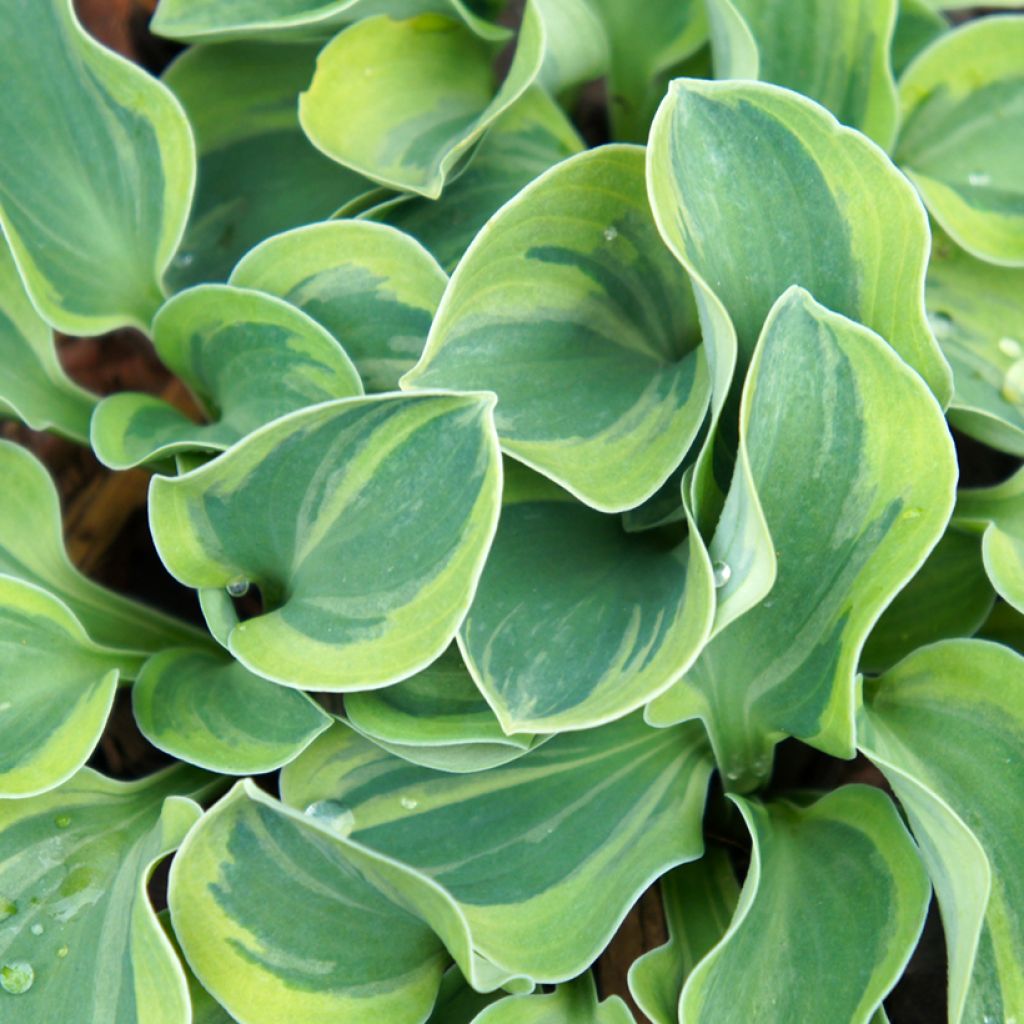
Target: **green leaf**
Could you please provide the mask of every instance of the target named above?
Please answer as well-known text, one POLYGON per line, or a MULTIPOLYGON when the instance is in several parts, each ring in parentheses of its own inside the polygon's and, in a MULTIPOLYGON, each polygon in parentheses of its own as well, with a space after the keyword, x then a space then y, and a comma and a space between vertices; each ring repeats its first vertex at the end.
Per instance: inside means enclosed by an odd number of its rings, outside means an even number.
POLYGON ((719 298, 736 326, 742 367, 748 363, 764 320, 775 301, 793 283, 803 286, 825 306, 878 332, 922 376, 944 406, 951 396, 950 372, 925 319, 923 297, 929 235, 926 217, 912 187, 885 156, 858 132, 839 125, 828 112, 804 97, 765 83, 680 80, 672 84, 652 127, 648 161, 648 183, 654 214, 664 238, 685 266, 719 298))
POLYGON ((177 846, 201 813, 195 799, 211 786, 211 776, 180 766, 132 783, 116 782, 85 768, 57 790, 28 799, 0 801, 0 883, 6 920, 0 936, 0 959, 6 976, 13 969, 31 989, 15 997, 5 980, 4 1012, 20 1024, 53 1024, 57 1021, 102 1021, 106 1024, 186 1024, 191 1020, 185 976, 147 898, 146 885, 156 863, 177 846))
POLYGON ((47 471, 25 448, 0 439, 0 478, 5 483, 0 495, 0 572, 37 585, 59 599, 81 623, 91 640, 97 644, 137 652, 151 652, 169 646, 202 643, 205 635, 182 622, 114 593, 84 577, 71 563, 64 549, 59 498, 47 471))
POLYGON ((504 113, 496 119, 470 158, 465 170, 446 186, 441 196, 435 200, 413 195, 398 195, 360 214, 360 218, 391 224, 419 240, 450 274, 478 232, 497 210, 538 176, 558 162, 582 150, 583 144, 567 116, 542 88, 533 85, 504 113))
POLYGON ((596 76, 600 72, 594 61, 591 16, 582 0, 571 0, 569 10, 563 10, 565 0, 528 0, 512 64, 504 80, 496 87, 493 64, 502 42, 482 38, 460 19, 432 13, 398 20, 384 16, 368 17, 338 34, 320 53, 314 78, 299 104, 300 123, 313 144, 340 163, 383 185, 437 199, 449 178, 485 132, 535 81, 564 87, 596 76), (562 70, 544 62, 554 55, 562 70), (566 28, 580 32, 566 41, 566 28), (565 23, 574 11, 581 21, 565 23))
POLYGON ((982 552, 985 569, 998 594, 1019 611, 1024 612, 1024 468, 1005 482, 990 488, 964 490, 959 492, 954 517, 955 525, 983 533, 982 552))
POLYGON ((982 561, 981 541, 978 536, 951 529, 945 534, 914 577, 887 608, 872 630, 861 654, 860 670, 875 673, 887 669, 919 647, 942 639, 972 636, 992 612, 995 596, 982 561))
POLYGON ((171 94, 144 71, 101 46, 83 31, 74 14, 72 0, 1 0, 0 13, 10 45, 0 75, 0 93, 8 98, 0 115, 0 222, 34 304, 49 323, 70 334, 97 334, 128 323, 145 329, 162 299, 160 278, 179 241, 188 211, 194 181, 194 145, 186 118, 171 94))
POLYGON ((467 671, 457 650, 453 647, 420 673, 404 682, 379 690, 350 694, 345 698, 345 711, 351 725, 384 749, 413 763, 440 770, 458 772, 476 772, 515 760, 535 745, 535 738, 528 734, 507 735, 467 671))
POLYGON ((166 401, 135 392, 121 392, 101 401, 92 419, 91 440, 98 459, 117 470, 164 459, 185 451, 221 452, 260 427, 288 413, 332 399, 362 395, 362 385, 356 368, 335 339, 319 324, 298 309, 270 295, 223 285, 202 285, 176 295, 161 308, 153 322, 153 341, 160 359, 191 391, 213 422, 199 425, 166 401))
POLYGON ((96 398, 69 379, 62 368, 56 354, 51 330, 32 305, 23 285, 9 247, 0 233, 0 357, 4 370, 0 385, 0 416, 10 414, 22 420, 34 430, 51 429, 83 444, 88 439, 89 421, 96 398))
POLYGON ((997 601, 993 611, 977 633, 979 637, 992 640, 1012 648, 1020 653, 1024 653, 1024 615, 1008 604, 1002 601, 997 601))
POLYGON ((1007 16, 979 19, 941 37, 919 55, 900 79, 900 93, 903 121, 896 158, 918 189, 933 216, 955 241, 973 255, 993 263, 1015 266, 1024 266, 1024 189, 1020 173, 1024 156, 1024 17, 1007 16))
MULTIPOLYGON (((699 857, 702 847, 700 823, 711 764, 702 729, 691 723, 665 732, 648 728, 637 715, 598 729, 558 736, 513 763, 471 775, 452 775, 418 768, 384 752, 339 723, 326 733, 282 773, 282 794, 289 805, 302 808, 329 799, 352 815, 352 840, 409 865, 449 894, 472 938, 473 951, 507 974, 525 975, 538 982, 558 982, 576 976, 597 957, 638 895, 670 867, 699 857)), ((447 946, 468 978, 467 951, 447 946)))
POLYGON ((950 422, 964 433, 994 448, 1024 457, 1024 269, 1000 267, 975 259, 937 230, 928 272, 926 299, 934 332, 954 372, 954 395, 949 411, 950 422))
POLYGON ((166 279, 174 290, 199 282, 225 280, 234 264, 252 246, 278 232, 328 217, 344 201, 366 192, 373 184, 324 156, 309 143, 298 124, 297 98, 312 77, 317 46, 290 46, 239 43, 190 48, 171 65, 163 79, 183 104, 195 134, 198 151, 197 189, 187 230, 166 279))
POLYGON ((0 662, 5 667, 0 682, 0 797, 28 796, 54 788, 79 770, 93 751, 106 723, 120 674, 135 677, 142 659, 95 644, 64 604, 35 585, 0 574, 0 662))
MULTIPOLYGON (((880 613, 919 568, 943 532, 952 507, 956 468, 951 440, 937 404, 920 380, 876 334, 823 308, 800 288, 791 288, 770 313, 745 385, 741 415, 741 442, 747 454, 750 480, 738 484, 755 490, 773 546, 766 557, 777 559, 777 575, 768 596, 717 634, 682 681, 648 709, 651 722, 676 721, 697 715, 707 722, 721 767, 730 785, 741 790, 755 786, 768 775, 773 745, 785 736, 795 736, 837 757, 853 756, 857 663, 863 643, 880 613)), ((744 533, 738 533, 735 552, 723 549, 718 566, 719 581, 750 556, 744 533)))
POLYGON ((754 840, 752 861, 729 932, 689 976, 682 995, 680 1019, 692 1024, 743 1024, 755 1020, 767 1024, 820 1021, 832 1024, 865 1024, 904 970, 923 926, 931 891, 917 852, 891 801, 881 791, 864 786, 845 786, 805 808, 782 802, 767 805, 734 797, 754 840))
POLYGON ((458 636, 470 671, 507 733, 530 732, 550 733, 593 727, 624 716, 668 689, 692 664, 708 637, 716 605, 711 566, 695 526, 686 540, 626 532, 618 518, 593 511, 553 485, 521 468, 507 477, 500 525, 472 606, 458 636))
POLYGON ((710 848, 700 860, 675 869, 659 881, 669 935, 668 943, 645 953, 631 965, 628 977, 630 992, 645 1015, 655 1024, 678 1024, 680 996, 686 979, 696 966, 725 935, 736 908, 739 888, 727 854, 719 848, 710 848))
POLYGON ((231 284, 271 293, 298 307, 332 333, 351 355, 370 393, 396 390, 400 376, 414 365, 423 349, 432 319, 448 280, 433 258, 413 239, 390 227, 351 221, 340 221, 306 226, 271 238, 249 252, 232 272, 231 284))
POLYGON ((473 1024, 479 1012, 497 998, 495 993, 480 994, 471 988, 458 968, 453 966, 444 974, 433 1012, 426 1024, 473 1024))
POLYGON ((600 1003, 592 974, 587 973, 580 978, 556 987, 552 993, 509 996, 488 1007, 474 1019, 473 1024, 550 1024, 556 1020, 559 1024, 633 1024, 634 1018, 621 998, 615 995, 600 1003))
POLYGON ((704 420, 710 388, 689 281, 660 239, 646 202, 642 148, 610 145, 572 157, 548 171, 504 207, 481 232, 457 268, 437 314, 421 363, 402 380, 403 387, 488 388, 498 395, 496 422, 504 451, 547 476, 592 507, 609 513, 636 506, 654 493, 683 459, 704 420))
POLYGON ((1024 831, 1024 793, 1020 785, 1024 736, 1024 659, 1001 645, 975 640, 951 640, 917 651, 879 679, 865 684, 865 704, 860 723, 860 744, 865 753, 882 769, 905 809, 934 884, 942 914, 949 957, 949 1022, 1012 1021, 1024 1014, 1024 831))
POLYGON ((889 52, 896 16, 897 0, 796 0, 710 0, 708 7, 712 33, 712 48, 716 78, 758 79, 792 89, 828 108, 842 124, 857 128, 887 149, 895 140, 898 121, 897 89, 889 63, 889 52))
POLYGON ((899 76, 919 53, 939 37, 949 31, 949 23, 934 7, 928 0, 899 0, 896 23, 891 46, 891 61, 893 73, 899 76))
POLYGON ((168 910, 164 909, 157 915, 164 932, 174 948, 186 977, 192 1011, 192 1024, 237 1024, 200 984, 191 971, 184 957, 173 931, 168 910))
POLYGON ((141 731, 154 745, 179 758, 212 771, 238 775, 273 771, 291 760, 331 724, 332 718, 306 695, 255 676, 238 663, 222 655, 205 650, 178 649, 161 652, 147 661, 132 689, 133 710, 141 731))
POLYGON ((335 400, 284 417, 258 430, 209 464, 177 478, 155 477, 150 490, 151 529, 159 554, 172 574, 186 585, 207 589, 247 580, 262 589, 264 613, 233 626, 227 639, 230 652, 256 675, 299 688, 335 691, 376 688, 409 677, 430 663, 448 646, 468 608, 493 537, 499 506, 501 470, 492 418, 493 396, 437 394, 335 400))

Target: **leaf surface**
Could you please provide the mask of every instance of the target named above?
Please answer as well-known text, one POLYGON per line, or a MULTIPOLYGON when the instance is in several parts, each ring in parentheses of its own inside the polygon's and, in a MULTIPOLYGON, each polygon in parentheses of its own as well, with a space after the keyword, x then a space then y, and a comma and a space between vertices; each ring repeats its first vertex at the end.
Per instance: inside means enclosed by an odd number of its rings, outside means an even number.
POLYGON ((565 1024, 633 1024, 634 1018, 621 998, 615 995, 599 1003, 593 975, 588 973, 580 978, 557 987, 551 993, 509 996, 488 1007, 475 1018, 472 1024, 550 1024, 553 1020, 565 1024))

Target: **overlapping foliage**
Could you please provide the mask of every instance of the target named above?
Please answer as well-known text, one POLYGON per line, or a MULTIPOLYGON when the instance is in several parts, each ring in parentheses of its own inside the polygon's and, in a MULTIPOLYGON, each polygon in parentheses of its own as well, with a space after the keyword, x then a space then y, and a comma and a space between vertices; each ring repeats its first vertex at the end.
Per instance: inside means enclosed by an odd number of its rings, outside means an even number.
POLYGON ((197 625, 177 621, 86 579, 64 552, 58 497, 45 469, 23 446, 0 441, 0 1018, 43 1024, 472 1024, 626 1024, 633 1016, 618 995, 600 1000, 590 969, 640 895, 657 880, 670 935, 632 964, 629 993, 653 1024, 875 1024, 917 944, 933 894, 947 938, 949 1024, 1020 1024, 1024 1006, 1024 474, 963 485, 951 432, 1014 460, 1024 456, 1024 15, 995 15, 952 29, 939 0, 527 0, 520 19, 499 0, 160 0, 152 30, 189 45, 159 80, 100 46, 79 25, 70 0, 0 0, 0 21, 12 41, 0 56, 0 413, 87 444, 110 469, 148 468, 152 541, 170 574, 196 593, 197 625), (195 399, 187 409, 142 392, 92 396, 60 368, 52 331, 91 335, 131 324, 195 399), (88 766, 119 688, 127 685, 141 733, 179 763, 137 782, 113 781, 88 766), (840 760, 831 792, 778 771, 781 749, 840 760), (587 149, 571 114, 593 109, 603 84, 601 144, 587 149), (155 916, 145 885, 172 851, 166 915, 155 916))

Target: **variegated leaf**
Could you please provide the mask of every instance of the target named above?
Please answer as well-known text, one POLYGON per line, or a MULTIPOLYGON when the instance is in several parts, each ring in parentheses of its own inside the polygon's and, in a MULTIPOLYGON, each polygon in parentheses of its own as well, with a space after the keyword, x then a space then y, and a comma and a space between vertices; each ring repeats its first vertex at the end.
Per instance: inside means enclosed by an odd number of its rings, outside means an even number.
POLYGON ((616 995, 600 1002, 592 974, 587 973, 580 978, 558 986, 550 993, 508 996, 486 1008, 473 1020, 473 1024, 550 1024, 556 1020, 560 1024, 634 1024, 634 1019, 624 1001, 616 995))

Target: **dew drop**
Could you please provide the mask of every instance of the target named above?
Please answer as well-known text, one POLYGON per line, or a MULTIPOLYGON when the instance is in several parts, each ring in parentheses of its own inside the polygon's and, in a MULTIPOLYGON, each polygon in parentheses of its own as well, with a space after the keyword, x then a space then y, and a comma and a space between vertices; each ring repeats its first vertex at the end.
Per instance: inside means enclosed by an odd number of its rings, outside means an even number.
POLYGON ((998 342, 999 351, 1004 355, 1015 360, 1022 355, 1022 347, 1020 342, 1014 338, 1010 337, 1003 337, 998 342))
POLYGON ((1018 405, 1024 405, 1024 359, 1018 359, 1008 368, 1005 375, 1001 392, 1003 398, 1008 402, 1018 405))
POLYGON ((67 957, 69 953, 69 947, 66 945, 62 945, 57 949, 56 954, 58 958, 63 959, 67 957))
POLYGON ((0 968, 0 985, 8 993, 18 995, 25 993, 31 988, 35 978, 34 968, 28 963, 24 961, 7 961, 0 968))
POLYGON ((31 926, 30 930, 33 935, 38 936, 42 935, 44 932, 44 926, 37 922, 31 926))
POLYGON ((973 187, 984 187, 989 185, 991 181, 991 177, 988 173, 980 171, 975 171, 968 174, 968 183, 973 187))
POLYGON ((939 339, 949 336, 953 327, 953 319, 947 314, 942 312, 928 313, 929 323, 933 333, 939 339))
POLYGON ((241 598, 247 594, 250 586, 249 580, 243 577, 239 577, 227 583, 226 590, 229 596, 233 598, 241 598))
POLYGON ((0 899, 0 922, 4 921, 16 915, 18 911, 17 903, 8 899, 0 899))
POLYGON ((728 563, 721 561, 717 561, 712 564, 714 585, 717 589, 725 586, 731 578, 732 570, 728 563))
POLYGON ((404 796, 400 798, 401 806, 407 810, 413 810, 419 806, 419 800, 404 796))
POLYGON ((178 269, 185 269, 189 267, 193 264, 195 257, 192 252, 182 251, 175 255, 172 262, 173 266, 178 269))
POLYGON ((914 520, 918 518, 922 515, 922 508, 911 506, 904 510, 900 515, 900 519, 906 521, 914 520))
POLYGON ((354 814, 350 809, 340 802, 331 800, 322 800, 309 804, 306 808, 304 813, 315 820, 320 824, 343 836, 349 835, 354 827, 355 821, 354 814))
POLYGON ((58 829, 65 829, 69 827, 71 823, 71 815, 63 814, 55 817, 54 822, 58 829))
POLYGON ((604 239, 608 242, 613 242, 618 236, 618 231, 614 226, 610 226, 604 229, 603 234, 604 239))

